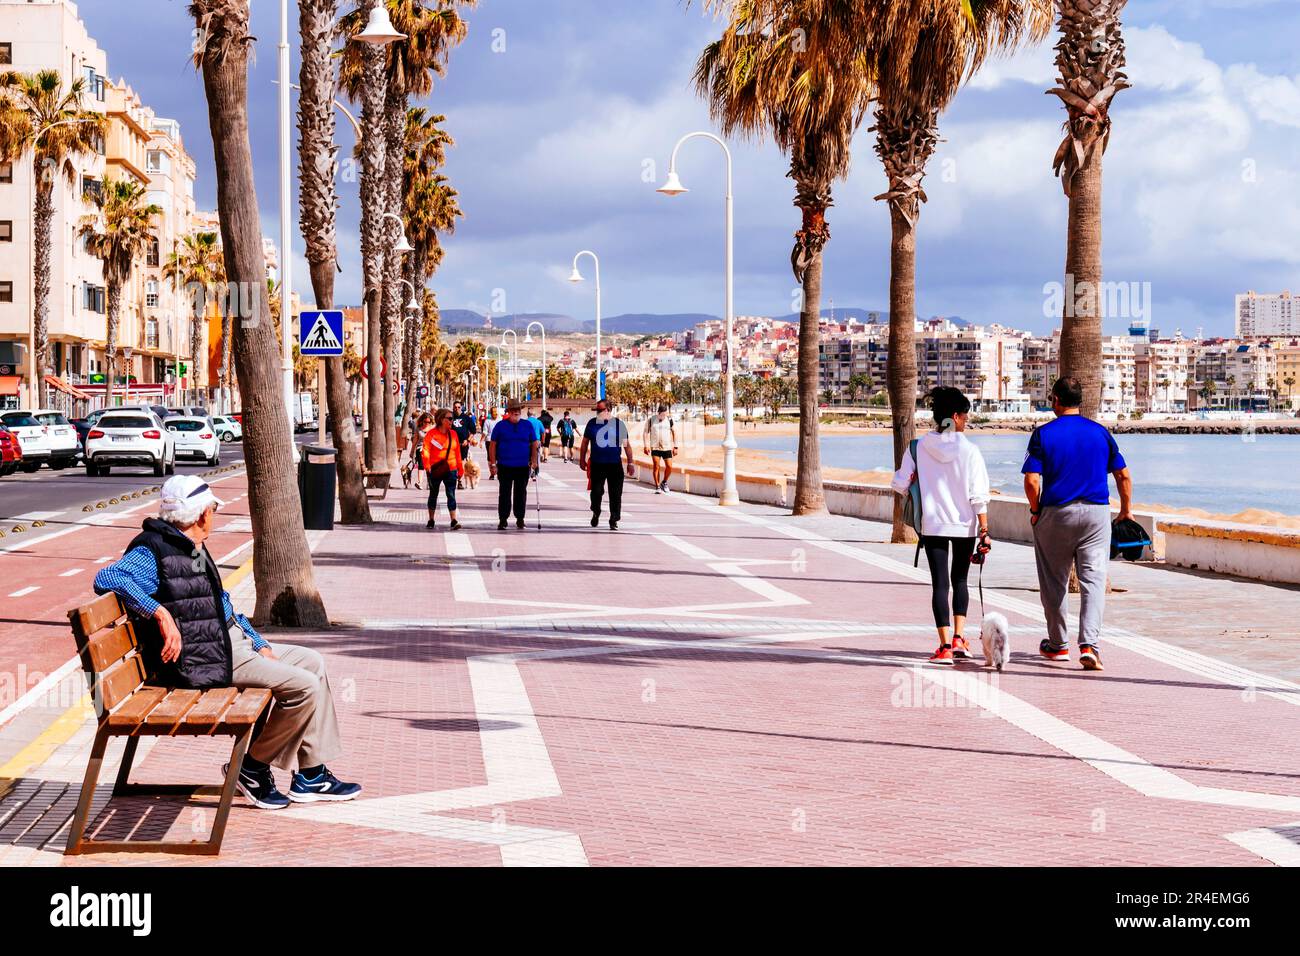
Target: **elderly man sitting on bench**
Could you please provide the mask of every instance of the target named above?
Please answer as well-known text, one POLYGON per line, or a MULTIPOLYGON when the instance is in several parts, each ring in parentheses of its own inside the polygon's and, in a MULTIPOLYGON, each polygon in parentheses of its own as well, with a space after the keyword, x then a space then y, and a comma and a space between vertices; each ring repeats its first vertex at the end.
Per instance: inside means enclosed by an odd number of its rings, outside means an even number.
POLYGON ((360 784, 338 781, 325 764, 342 753, 333 699, 322 657, 310 648, 281 644, 273 649, 244 616, 235 614, 216 565, 205 546, 219 502, 206 482, 193 474, 171 477, 162 487, 159 518, 148 518, 120 561, 100 569, 93 584, 97 593, 116 592, 135 619, 143 655, 153 680, 174 687, 205 689, 216 687, 265 688, 272 690, 274 705, 264 726, 257 732, 240 768, 238 790, 257 807, 276 810, 295 802, 352 800, 361 790, 360 784), (288 797, 278 791, 271 766, 293 771, 288 797))

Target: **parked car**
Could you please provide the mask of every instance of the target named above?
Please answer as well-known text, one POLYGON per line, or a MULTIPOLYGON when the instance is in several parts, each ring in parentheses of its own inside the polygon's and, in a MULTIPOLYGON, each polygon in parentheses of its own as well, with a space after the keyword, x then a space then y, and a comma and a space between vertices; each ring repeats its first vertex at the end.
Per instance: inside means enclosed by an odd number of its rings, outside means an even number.
POLYGON ((210 417, 207 409, 200 406, 180 406, 176 407, 167 407, 168 416, 176 416, 206 418, 210 417))
POLYGON ((109 474, 111 466, 131 464, 151 466, 155 476, 174 473, 176 452, 175 437, 152 411, 142 411, 113 409, 103 413, 87 435, 85 458, 86 474, 95 477, 109 474))
POLYGON ((19 468, 22 462, 22 454, 20 442, 16 436, 5 427, 0 426, 0 477, 5 477, 11 474, 19 468))
POLYGON ((211 420, 221 441, 229 443, 242 440, 242 423, 231 416, 213 415, 211 420))
POLYGON ((75 427, 62 411, 55 409, 38 409, 32 413, 33 417, 47 427, 51 446, 49 464, 53 470, 60 470, 76 463, 81 456, 81 443, 75 427))
POLYGON ((176 457, 193 457, 202 459, 209 465, 214 466, 220 464, 221 442, 216 433, 213 423, 205 417, 185 416, 173 416, 165 421, 165 426, 174 436, 176 457))
POLYGON ((44 462, 51 461, 51 451, 53 444, 48 427, 37 420, 29 411, 16 410, 0 413, 0 424, 18 439, 22 453, 21 470, 28 473, 36 472, 44 462))

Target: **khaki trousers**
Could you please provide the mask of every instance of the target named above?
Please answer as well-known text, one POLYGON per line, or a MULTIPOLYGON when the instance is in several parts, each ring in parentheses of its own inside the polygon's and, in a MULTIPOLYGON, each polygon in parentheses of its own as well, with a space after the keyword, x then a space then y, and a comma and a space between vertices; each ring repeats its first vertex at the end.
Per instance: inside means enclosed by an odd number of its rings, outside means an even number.
POLYGON ((247 751, 254 759, 287 770, 294 770, 328 763, 342 755, 341 740, 330 686, 323 659, 319 653, 307 647, 276 643, 271 646, 275 659, 267 658, 253 650, 252 641, 236 628, 231 636, 233 672, 233 685, 239 688, 267 688, 273 692, 273 704, 264 726, 247 751))

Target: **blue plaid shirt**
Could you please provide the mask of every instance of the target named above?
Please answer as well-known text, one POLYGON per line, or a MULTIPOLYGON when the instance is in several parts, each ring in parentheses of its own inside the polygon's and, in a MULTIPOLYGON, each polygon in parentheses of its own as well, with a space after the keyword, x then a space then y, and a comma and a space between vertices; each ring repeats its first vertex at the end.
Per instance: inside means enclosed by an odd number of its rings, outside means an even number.
MULTIPOLYGON (((130 611, 143 617, 153 617, 160 605, 153 597, 159 589, 156 558, 148 548, 139 546, 125 553, 122 559, 99 570, 94 578, 94 589, 98 595, 112 591, 120 596, 130 611)), ((252 642, 254 651, 259 651, 270 645, 255 629, 244 615, 235 613, 228 592, 222 590, 222 605, 227 623, 236 623, 252 642)))

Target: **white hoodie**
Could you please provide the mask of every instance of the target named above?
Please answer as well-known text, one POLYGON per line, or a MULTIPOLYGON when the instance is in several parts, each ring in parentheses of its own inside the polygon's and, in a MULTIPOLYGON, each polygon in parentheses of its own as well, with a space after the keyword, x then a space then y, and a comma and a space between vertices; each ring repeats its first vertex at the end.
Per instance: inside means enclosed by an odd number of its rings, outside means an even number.
MULTIPOLYGON (((919 438, 918 449, 923 533, 928 536, 976 537, 978 533, 978 515, 986 512, 989 499, 989 480, 984 460, 977 447, 962 434, 954 431, 942 433, 932 431, 919 438)), ((917 468, 909 447, 904 453, 902 466, 891 481, 892 488, 900 495, 906 495, 917 468)))

